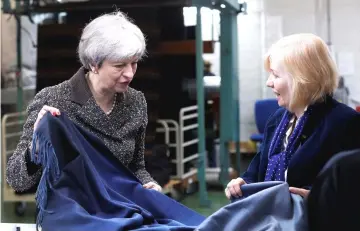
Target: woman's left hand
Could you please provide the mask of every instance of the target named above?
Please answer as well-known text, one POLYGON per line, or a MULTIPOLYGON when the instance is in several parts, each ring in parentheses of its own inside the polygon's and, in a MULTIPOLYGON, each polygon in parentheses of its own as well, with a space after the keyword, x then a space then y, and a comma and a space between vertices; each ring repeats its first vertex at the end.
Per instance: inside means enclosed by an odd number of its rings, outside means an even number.
POLYGON ((143 187, 147 189, 152 189, 160 192, 162 191, 162 187, 159 185, 153 182, 149 182, 143 185, 143 187))
POLYGON ((289 189, 291 193, 299 195, 303 197, 304 198, 306 198, 308 195, 310 191, 305 189, 300 188, 290 187, 289 189))

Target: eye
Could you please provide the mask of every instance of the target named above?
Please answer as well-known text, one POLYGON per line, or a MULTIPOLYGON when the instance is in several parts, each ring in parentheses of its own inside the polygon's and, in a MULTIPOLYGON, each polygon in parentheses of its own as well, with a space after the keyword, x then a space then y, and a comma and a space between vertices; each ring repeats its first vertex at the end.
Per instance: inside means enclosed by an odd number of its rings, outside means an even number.
POLYGON ((273 73, 273 76, 276 78, 274 79, 279 78, 279 76, 273 73))
POLYGON ((124 64, 116 64, 115 67, 118 68, 122 68, 126 65, 124 64))

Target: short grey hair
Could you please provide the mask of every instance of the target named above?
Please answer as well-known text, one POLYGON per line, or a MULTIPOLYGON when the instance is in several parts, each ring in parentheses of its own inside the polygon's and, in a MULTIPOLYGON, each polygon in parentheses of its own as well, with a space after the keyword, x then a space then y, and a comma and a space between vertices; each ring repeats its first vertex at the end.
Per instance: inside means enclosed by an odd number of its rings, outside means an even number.
POLYGON ((91 70, 91 67, 100 67, 105 60, 116 62, 120 62, 132 58, 142 59, 146 52, 146 44, 145 37, 139 27, 134 24, 130 18, 120 11, 118 11, 100 16, 91 21, 83 30, 78 48, 78 55, 81 62, 84 67, 91 70))

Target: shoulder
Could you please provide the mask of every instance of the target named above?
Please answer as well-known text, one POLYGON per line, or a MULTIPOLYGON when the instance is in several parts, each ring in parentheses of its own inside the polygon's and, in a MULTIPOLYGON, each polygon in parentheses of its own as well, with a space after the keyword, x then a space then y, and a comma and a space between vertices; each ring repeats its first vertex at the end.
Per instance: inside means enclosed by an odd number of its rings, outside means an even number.
POLYGON ((350 136, 359 136, 360 132, 359 128, 360 126, 360 114, 350 107, 333 99, 331 99, 324 103, 325 107, 320 107, 318 110, 314 111, 314 117, 319 117, 311 123, 312 127, 316 128, 317 133, 321 134, 325 137, 331 137, 338 140, 343 138, 346 139, 350 136))
POLYGON ((64 95, 66 97, 70 92, 69 81, 67 80, 59 84, 52 86, 46 87, 41 90, 35 95, 34 100, 42 100, 47 101, 59 99, 64 99, 64 95))
POLYGON ((336 102, 338 101, 333 100, 331 103, 331 107, 325 118, 329 123, 336 124, 344 124, 355 123, 359 124, 360 122, 360 113, 356 111, 352 108, 342 103, 336 102))

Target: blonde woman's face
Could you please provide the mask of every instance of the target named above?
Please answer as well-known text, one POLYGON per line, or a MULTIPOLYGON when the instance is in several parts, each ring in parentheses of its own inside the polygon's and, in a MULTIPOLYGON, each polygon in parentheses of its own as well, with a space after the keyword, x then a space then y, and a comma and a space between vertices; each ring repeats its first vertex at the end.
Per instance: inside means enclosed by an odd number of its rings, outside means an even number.
POLYGON ((267 86, 272 89, 277 99, 278 103, 279 106, 284 107, 288 109, 292 98, 292 79, 290 75, 285 69, 281 62, 279 62, 275 59, 271 61, 271 65, 270 66, 271 70, 270 75, 266 83, 267 86))

